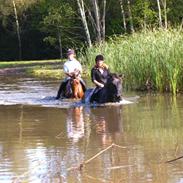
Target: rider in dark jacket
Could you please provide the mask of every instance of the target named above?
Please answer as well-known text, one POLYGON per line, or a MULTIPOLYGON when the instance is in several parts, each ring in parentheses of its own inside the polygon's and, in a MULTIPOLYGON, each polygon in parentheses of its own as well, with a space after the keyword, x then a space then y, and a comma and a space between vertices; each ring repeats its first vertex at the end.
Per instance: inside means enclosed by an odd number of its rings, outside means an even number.
POLYGON ((90 99, 90 102, 93 102, 98 95, 100 91, 104 86, 106 84, 109 73, 110 73, 109 70, 108 66, 104 63, 104 59, 103 55, 97 55, 95 59, 96 65, 92 68, 91 73, 91 77, 92 81, 96 86, 90 99))

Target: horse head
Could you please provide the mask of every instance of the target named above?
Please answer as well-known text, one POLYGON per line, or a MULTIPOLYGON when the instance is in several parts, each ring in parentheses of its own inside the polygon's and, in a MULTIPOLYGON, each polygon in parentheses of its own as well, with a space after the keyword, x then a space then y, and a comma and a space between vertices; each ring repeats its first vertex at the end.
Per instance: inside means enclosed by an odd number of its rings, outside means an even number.
POLYGON ((123 75, 119 75, 115 73, 110 73, 108 77, 107 82, 105 85, 105 87, 107 91, 106 94, 107 92, 107 98, 108 102, 119 102, 121 100, 122 90, 122 79, 123 75))
POLYGON ((80 78, 78 77, 78 73, 74 73, 76 72, 72 73, 72 75, 70 75, 70 79, 67 84, 66 89, 66 97, 69 98, 79 99, 83 98, 84 94, 83 88, 81 82, 80 83, 80 78))
MULTIPOLYGON (((107 79, 107 81, 103 88, 102 88, 98 91, 97 96, 93 101, 97 102, 98 103, 115 102, 119 102, 121 100, 122 90, 122 75, 119 75, 115 73, 110 73, 107 79)), ((92 101, 91 99, 90 101, 92 101)))

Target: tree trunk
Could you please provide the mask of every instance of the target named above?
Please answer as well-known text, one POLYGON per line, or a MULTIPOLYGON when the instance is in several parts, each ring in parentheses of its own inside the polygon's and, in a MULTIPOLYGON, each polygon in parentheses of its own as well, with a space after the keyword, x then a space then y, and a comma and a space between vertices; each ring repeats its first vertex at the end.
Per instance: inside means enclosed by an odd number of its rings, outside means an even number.
POLYGON ((134 31, 133 20, 131 11, 131 7, 130 0, 127 0, 128 8, 129 15, 130 25, 130 29, 132 33, 136 32, 134 31))
POLYGON ((121 11, 122 16, 123 20, 123 25, 125 32, 127 31, 126 22, 125 12, 124 11, 123 0, 119 0, 121 11))
POLYGON ((143 27, 146 32, 147 26, 147 20, 146 7, 147 9, 146 2, 148 0, 145 0, 144 3, 145 10, 144 8, 143 12, 144 16, 144 20, 143 27))
POLYGON ((167 17, 167 4, 166 0, 162 0, 162 2, 164 10, 164 24, 166 30, 168 28, 167 17))
POLYGON ((88 11, 89 18, 91 22, 92 27, 94 32, 92 32, 96 35, 95 36, 97 35, 96 31, 97 27, 96 29, 96 23, 94 17, 93 17, 90 9, 88 7, 87 9, 87 13, 88 11))
POLYGON ((94 11, 96 24, 97 34, 97 42, 99 42, 100 43, 102 39, 101 37, 101 33, 100 18, 100 14, 97 0, 92 0, 93 7, 94 11))
POLYGON ((77 0, 77 2, 79 9, 81 17, 85 32, 87 40, 87 42, 90 48, 92 46, 91 39, 88 26, 86 18, 84 4, 83 0, 77 0))
POLYGON ((144 14, 144 23, 143 27, 146 31, 147 27, 147 25, 146 20, 147 22, 146 18, 147 20, 146 14, 144 14))
POLYGON ((59 45, 60 59, 64 58, 63 57, 62 49, 62 45, 61 32, 59 28, 58 29, 58 35, 59 45))
POLYGON ((19 50, 19 60, 22 60, 22 47, 21 42, 20 29, 19 22, 18 18, 16 5, 14 0, 12 0, 14 11, 16 23, 16 28, 18 40, 19 50))
POLYGON ((159 19, 159 27, 162 28, 163 27, 162 24, 161 9, 160 4, 160 0, 157 0, 158 9, 159 19))
POLYGON ((183 25, 183 18, 182 18, 179 30, 182 31, 183 25))
POLYGON ((103 10, 102 23, 101 27, 102 25, 102 39, 105 40, 105 24, 106 10, 106 0, 103 0, 103 10))

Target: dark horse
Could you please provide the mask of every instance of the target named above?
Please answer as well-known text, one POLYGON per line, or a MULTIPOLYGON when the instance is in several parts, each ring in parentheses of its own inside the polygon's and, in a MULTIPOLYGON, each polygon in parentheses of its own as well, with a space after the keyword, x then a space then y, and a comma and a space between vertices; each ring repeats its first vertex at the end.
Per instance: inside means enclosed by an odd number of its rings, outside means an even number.
POLYGON ((90 102, 102 103, 113 102, 119 102, 121 101, 122 89, 122 75, 118 75, 115 73, 110 73, 108 77, 107 81, 103 88, 102 88, 95 90, 94 91, 90 99, 90 102))

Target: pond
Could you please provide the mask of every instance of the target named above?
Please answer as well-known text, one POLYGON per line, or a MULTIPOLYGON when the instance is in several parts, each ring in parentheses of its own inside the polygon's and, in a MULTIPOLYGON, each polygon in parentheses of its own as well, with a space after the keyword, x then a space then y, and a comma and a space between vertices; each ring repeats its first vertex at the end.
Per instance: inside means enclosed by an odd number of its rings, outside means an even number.
MULTIPOLYGON (((139 94, 140 98, 134 103, 125 105, 97 107, 83 106, 74 106, 64 105, 60 102, 54 103, 53 98, 56 94, 60 81, 51 79, 47 80, 23 77, 6 76, 6 77, 1 76, 0 81, 0 183, 7 183, 11 182, 52 183, 63 182, 68 183, 73 182, 82 183, 89 182, 93 183, 106 182, 122 183, 126 182, 145 183, 183 183, 183 158, 167 164, 167 161, 183 155, 183 98, 181 95, 174 98, 168 95, 153 94, 139 94)), ((137 94, 131 94, 126 92, 124 96, 134 96, 137 94)))

